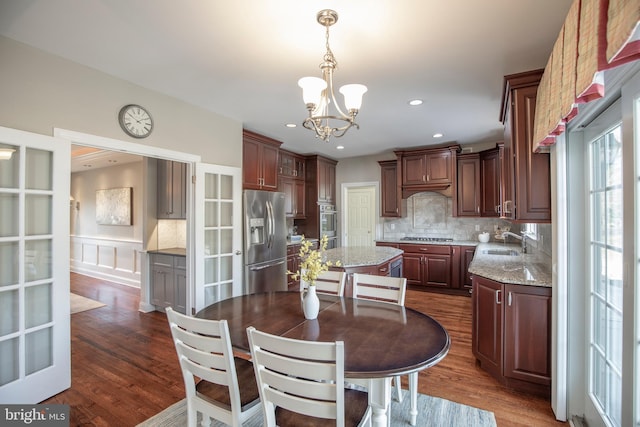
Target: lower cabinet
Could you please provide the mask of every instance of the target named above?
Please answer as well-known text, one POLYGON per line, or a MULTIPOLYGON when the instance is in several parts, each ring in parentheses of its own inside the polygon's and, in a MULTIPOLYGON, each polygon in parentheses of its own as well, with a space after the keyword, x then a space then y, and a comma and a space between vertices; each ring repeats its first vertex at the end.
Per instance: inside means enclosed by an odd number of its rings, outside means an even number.
POLYGON ((151 282, 151 303, 159 309, 164 309, 169 306, 181 313, 186 314, 186 295, 187 287, 186 264, 186 257, 178 255, 158 254, 151 254, 150 258, 151 282))
POLYGON ((419 289, 452 294, 456 294, 469 296, 471 289, 471 278, 468 272, 468 268, 473 258, 475 251, 475 246, 418 244, 410 244, 386 242, 377 242, 376 246, 386 246, 398 248, 403 250, 401 271, 397 267, 392 270, 391 275, 400 274, 407 279, 407 284, 415 289, 419 289))
POLYGON ((505 284, 478 276, 473 276, 472 304, 473 308, 472 341, 473 353, 483 369, 507 386, 517 390, 549 396, 551 381, 551 288, 534 286, 505 284))
MULTIPOLYGON (((297 272, 299 268, 300 259, 299 255, 300 245, 298 244, 293 244, 287 246, 287 271, 293 272, 297 272)), ((287 275, 287 279, 288 289, 291 290, 299 286, 299 280, 294 280, 291 275, 287 275)))

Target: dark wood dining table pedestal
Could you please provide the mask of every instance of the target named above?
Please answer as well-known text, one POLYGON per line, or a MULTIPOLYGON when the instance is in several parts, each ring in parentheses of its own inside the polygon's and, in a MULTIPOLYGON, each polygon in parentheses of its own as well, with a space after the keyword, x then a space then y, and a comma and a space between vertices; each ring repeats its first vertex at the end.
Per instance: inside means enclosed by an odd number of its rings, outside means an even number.
POLYGON ((358 384, 368 383, 369 403, 372 408, 372 425, 379 427, 387 426, 389 422, 388 413, 391 397, 391 380, 393 376, 411 373, 433 366, 445 357, 450 347, 450 339, 446 330, 436 321, 427 315, 408 308, 392 304, 351 298, 320 295, 320 312, 316 320, 305 320, 302 310, 299 292, 273 292, 238 296, 210 305, 195 315, 200 318, 228 321, 232 345, 237 351, 250 352, 246 328, 252 326, 259 330, 276 335, 295 339, 315 341, 343 341, 345 350, 345 378, 354 379, 358 384))

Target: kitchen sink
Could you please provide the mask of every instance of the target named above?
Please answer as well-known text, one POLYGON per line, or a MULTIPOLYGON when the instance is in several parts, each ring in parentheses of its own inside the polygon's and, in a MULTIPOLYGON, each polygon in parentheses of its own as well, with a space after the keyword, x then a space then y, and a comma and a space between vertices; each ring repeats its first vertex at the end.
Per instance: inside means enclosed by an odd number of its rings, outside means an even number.
POLYGON ((492 255, 513 256, 519 256, 520 254, 519 252, 515 250, 505 249, 485 249, 487 250, 483 250, 483 254, 492 255))

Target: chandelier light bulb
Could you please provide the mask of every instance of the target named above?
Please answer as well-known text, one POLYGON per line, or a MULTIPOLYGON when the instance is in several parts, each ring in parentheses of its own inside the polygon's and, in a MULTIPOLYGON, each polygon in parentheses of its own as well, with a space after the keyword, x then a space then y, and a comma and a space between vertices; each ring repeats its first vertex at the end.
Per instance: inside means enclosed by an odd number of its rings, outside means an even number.
POLYGON ((306 105, 311 104, 315 106, 319 105, 321 100, 322 93, 327 87, 327 82, 320 78, 316 77, 304 77, 298 80, 299 87, 301 87, 303 91, 303 100, 306 105))
POLYGON ((343 94, 345 101, 345 105, 348 111, 355 110, 359 110, 361 106, 362 102, 362 98, 364 94, 368 90, 367 87, 361 84, 350 84, 342 86, 338 91, 343 94))

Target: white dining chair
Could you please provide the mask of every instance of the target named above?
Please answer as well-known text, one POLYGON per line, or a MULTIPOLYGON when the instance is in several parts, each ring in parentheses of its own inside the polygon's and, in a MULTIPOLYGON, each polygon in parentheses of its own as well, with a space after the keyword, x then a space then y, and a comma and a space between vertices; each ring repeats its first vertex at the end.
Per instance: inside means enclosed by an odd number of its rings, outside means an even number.
MULTIPOLYGON (((407 278, 362 274, 354 273, 352 279, 353 297, 356 298, 385 302, 404 306, 407 282, 407 278)), ((415 425, 417 418, 417 394, 418 372, 413 372, 408 375, 411 404, 411 425, 415 425)), ((394 376, 394 382, 398 401, 402 403, 401 381, 400 376, 394 376)))
POLYGON ((343 341, 329 342, 321 342, 297 340, 269 334, 249 327, 247 332, 265 420, 265 427, 327 426, 327 420, 333 419, 338 427, 370 425, 371 411, 368 405, 368 396, 366 392, 344 388, 344 345, 343 341))
MULTIPOLYGON (((342 271, 333 271, 329 270, 321 273, 316 280, 316 293, 343 297, 344 293, 346 281, 346 273, 342 271)), ((301 292, 308 287, 308 283, 302 279, 302 275, 301 274, 300 285, 300 290, 301 292)), ((301 273, 305 271, 302 269, 301 273)))
POLYGON ((186 392, 188 419, 188 427, 197 426, 197 412, 201 413, 204 419, 202 425, 209 425, 208 419, 212 418, 234 427, 239 427, 251 417, 260 412, 259 395, 252 362, 233 355, 227 321, 220 321, 200 319, 183 315, 168 307, 166 312, 183 375, 186 392))

